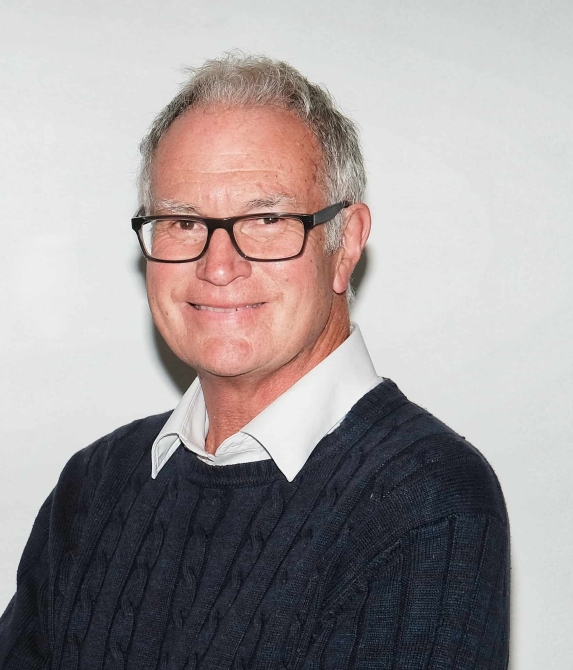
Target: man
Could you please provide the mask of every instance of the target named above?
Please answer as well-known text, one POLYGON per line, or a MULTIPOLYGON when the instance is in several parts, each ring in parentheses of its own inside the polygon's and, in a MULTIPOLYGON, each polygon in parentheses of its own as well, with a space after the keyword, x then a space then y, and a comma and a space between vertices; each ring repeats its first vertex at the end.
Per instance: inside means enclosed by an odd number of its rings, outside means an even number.
POLYGON ((157 118, 142 144, 141 209, 132 222, 147 259, 147 293, 154 321, 171 349, 199 375, 172 414, 149 417, 120 429, 73 456, 39 514, 20 566, 17 593, 1 622, 0 666, 5 669, 52 669, 399 668, 506 668, 508 651, 508 523, 501 491, 491 468, 473 447, 421 408, 408 401, 391 381, 377 377, 357 327, 351 328, 347 299, 350 277, 368 237, 371 216, 363 200, 364 170, 355 128, 320 87, 311 84, 290 66, 264 58, 230 56, 205 63, 157 118))

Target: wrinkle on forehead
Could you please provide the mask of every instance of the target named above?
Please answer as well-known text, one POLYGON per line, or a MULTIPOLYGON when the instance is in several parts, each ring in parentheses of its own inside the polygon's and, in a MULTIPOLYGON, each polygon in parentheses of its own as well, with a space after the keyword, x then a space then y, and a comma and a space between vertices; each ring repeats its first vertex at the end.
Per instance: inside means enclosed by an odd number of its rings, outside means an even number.
MULTIPOLYGON (((188 167, 182 166, 177 169, 180 175, 184 174, 195 175, 199 178, 209 177, 211 176, 220 177, 226 174, 234 175, 235 174, 265 174, 281 172, 294 171, 297 167, 289 164, 284 166, 280 165, 278 170, 276 166, 261 166, 252 168, 238 167, 237 168, 225 166, 224 169, 217 170, 213 169, 201 169, 194 167, 188 167)), ((158 167, 154 167, 154 172, 160 173, 168 161, 158 162, 158 167)), ((171 163, 178 163, 177 159, 173 159, 171 163)))
POLYGON ((177 147, 169 152, 163 151, 157 154, 151 166, 152 176, 173 164, 177 165, 180 172, 195 173, 202 176, 221 176, 225 174, 243 173, 247 174, 255 172, 261 173, 279 170, 286 173, 310 168, 316 174, 320 169, 320 162, 315 153, 302 146, 300 152, 296 150, 299 145, 293 141, 291 148, 295 150, 289 155, 277 156, 268 151, 257 148, 252 151, 232 153, 228 152, 222 153, 212 150, 203 152, 194 148, 177 147))

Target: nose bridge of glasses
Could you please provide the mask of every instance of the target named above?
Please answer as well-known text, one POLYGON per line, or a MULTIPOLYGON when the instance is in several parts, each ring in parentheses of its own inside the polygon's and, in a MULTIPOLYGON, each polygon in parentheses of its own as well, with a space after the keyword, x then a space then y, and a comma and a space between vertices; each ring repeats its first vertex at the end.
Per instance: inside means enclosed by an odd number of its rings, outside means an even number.
POLYGON ((216 230, 221 229, 225 230, 232 239, 233 235, 233 229, 235 222, 241 217, 231 217, 227 218, 206 218, 202 219, 208 231, 209 237, 211 237, 216 230))
POLYGON ((237 216, 232 218, 218 219, 205 219, 203 220, 207 228, 207 238, 205 242, 205 247, 203 253, 206 254, 213 245, 213 238, 218 230, 221 230, 227 233, 228 239, 234 249, 240 256, 245 257, 239 247, 233 231, 233 227, 237 220, 237 216))

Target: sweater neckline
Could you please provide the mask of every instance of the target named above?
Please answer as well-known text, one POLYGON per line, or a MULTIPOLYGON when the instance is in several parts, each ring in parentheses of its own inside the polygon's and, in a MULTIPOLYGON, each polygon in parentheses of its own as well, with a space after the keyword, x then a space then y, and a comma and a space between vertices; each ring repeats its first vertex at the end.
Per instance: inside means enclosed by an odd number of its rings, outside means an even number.
MULTIPOLYGON (((237 487, 260 486, 281 479, 288 483, 285 477, 272 459, 246 463, 218 466, 204 463, 192 452, 180 446, 174 456, 180 476, 204 486, 218 487, 223 486, 237 487)), ((338 428, 320 440, 307 462, 293 483, 297 481, 317 460, 321 460, 328 456, 333 449, 349 449, 361 433, 360 424, 369 425, 363 420, 384 409, 383 407, 400 398, 406 400, 396 385, 390 379, 384 378, 380 383, 362 397, 349 411, 338 428), (344 435, 343 446, 340 441, 344 435), (349 443, 348 436, 352 436, 349 443)), ((160 472, 158 478, 162 477, 160 472)))
MULTIPOLYGON (((284 476, 278 468, 272 459, 252 462, 219 466, 205 463, 192 451, 180 446, 174 455, 178 471, 183 478, 203 485, 216 487, 221 486, 243 487, 264 485, 284 476)), ((160 472, 158 478, 162 477, 160 472)))

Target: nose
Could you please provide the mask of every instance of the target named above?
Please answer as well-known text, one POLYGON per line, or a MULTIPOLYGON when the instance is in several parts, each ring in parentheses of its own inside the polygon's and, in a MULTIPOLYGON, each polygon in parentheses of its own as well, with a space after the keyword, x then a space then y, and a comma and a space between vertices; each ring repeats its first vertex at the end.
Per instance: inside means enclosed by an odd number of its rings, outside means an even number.
POLYGON ((252 271, 251 263, 240 256, 234 246, 228 233, 222 229, 216 229, 211 237, 208 249, 203 257, 197 261, 196 273, 198 278, 218 286, 224 286, 229 284, 237 278, 248 278, 252 271))

